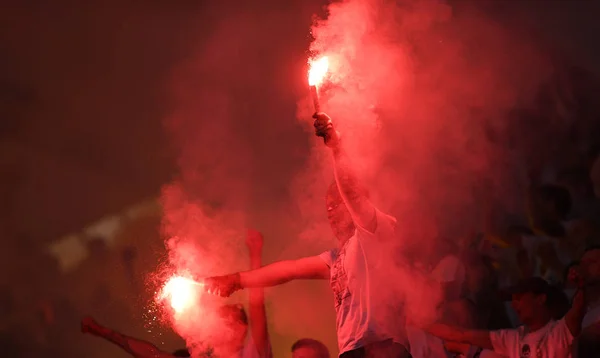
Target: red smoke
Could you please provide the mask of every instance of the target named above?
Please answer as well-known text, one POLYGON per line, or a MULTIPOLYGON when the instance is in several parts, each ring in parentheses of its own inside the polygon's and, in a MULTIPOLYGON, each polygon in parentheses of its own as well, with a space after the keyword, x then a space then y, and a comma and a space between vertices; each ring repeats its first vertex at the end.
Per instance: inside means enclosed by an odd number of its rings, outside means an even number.
MULTIPOLYGON (((439 240, 458 241, 459 237, 482 229, 481 207, 488 201, 511 209, 521 199, 515 191, 515 169, 519 164, 507 143, 510 135, 520 124, 511 122, 511 113, 517 106, 530 106, 541 85, 552 73, 550 61, 542 56, 540 49, 514 29, 507 29, 490 17, 474 8, 453 6, 439 0, 404 1, 350 0, 330 4, 326 19, 316 21, 312 29, 314 40, 310 47, 313 54, 329 56, 330 62, 329 82, 321 92, 321 107, 332 116, 343 137, 343 143, 373 195, 373 200, 381 209, 392 212, 399 220, 398 247, 420 253, 412 258, 438 257, 445 254, 439 240)), ((432 314, 437 302, 435 291, 426 281, 405 268, 403 263, 390 263, 390 280, 397 283, 398 289, 409 295, 410 304, 418 304, 409 311, 432 314)), ((316 140, 311 162, 322 164, 317 168, 308 168, 296 183, 299 196, 307 186, 321 192, 307 197, 317 209, 327 181, 315 176, 314 170, 332 173, 329 157, 323 161, 323 146, 316 140)), ((310 108, 302 100, 299 112, 302 121, 310 117, 310 108)), ((315 221, 321 212, 315 211, 315 221)))
MULTIPOLYGON (((261 11, 243 8, 217 11, 223 17, 191 51, 189 58, 175 69, 172 81, 173 106, 166 122, 180 166, 179 176, 163 190, 164 232, 168 240, 169 260, 174 269, 202 275, 222 274, 248 267, 242 245, 243 228, 250 224, 265 233, 266 262, 317 254, 336 244, 326 223, 324 201, 325 189, 333 177, 329 153, 312 132, 312 109, 304 66, 309 56, 326 55, 330 58, 329 78, 321 89, 321 108, 331 115, 375 203, 381 209, 397 216, 399 224, 398 248, 410 245, 416 259, 442 255, 440 239, 452 240, 462 233, 481 230, 480 206, 487 200, 514 207, 514 168, 516 160, 506 141, 520 126, 508 117, 514 106, 530 104, 539 85, 550 75, 551 69, 532 42, 473 8, 449 5, 442 0, 401 1, 353 0, 331 3, 324 19, 315 21, 312 29, 313 43, 304 41, 310 25, 310 14, 318 9, 304 2, 290 4, 285 10, 277 5, 261 4, 261 11), (293 117, 295 111, 305 129, 301 131, 293 117)), ((303 333, 312 333, 314 338, 333 337, 333 309, 317 287, 299 283, 269 291, 269 323, 282 342, 274 342, 275 357, 289 351, 289 345, 303 333), (318 329, 297 326, 321 323, 318 329)), ((428 281, 403 267, 409 263, 399 261, 390 264, 390 280, 403 292, 409 287, 411 310, 430 315, 437 298, 428 281)), ((220 330, 217 321, 197 319, 175 323, 176 330, 191 344, 206 341, 220 330)), ((202 303, 203 312, 209 312, 223 301, 213 298, 202 303)))

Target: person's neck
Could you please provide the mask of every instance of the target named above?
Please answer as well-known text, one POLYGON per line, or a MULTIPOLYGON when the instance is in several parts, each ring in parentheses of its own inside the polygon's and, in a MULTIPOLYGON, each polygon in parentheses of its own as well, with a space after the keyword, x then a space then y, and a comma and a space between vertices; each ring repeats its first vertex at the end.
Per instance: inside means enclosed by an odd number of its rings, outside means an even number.
POLYGON ((549 315, 545 315, 545 316, 539 318, 527 324, 527 329, 529 333, 535 332, 536 331, 542 328, 548 324, 551 320, 552 319, 549 315))

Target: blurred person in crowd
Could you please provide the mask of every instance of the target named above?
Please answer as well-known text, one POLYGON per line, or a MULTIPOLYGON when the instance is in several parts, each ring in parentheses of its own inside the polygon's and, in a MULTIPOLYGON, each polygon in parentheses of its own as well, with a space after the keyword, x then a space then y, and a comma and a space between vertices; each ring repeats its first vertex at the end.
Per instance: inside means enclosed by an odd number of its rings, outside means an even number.
POLYGON ((292 345, 291 350, 292 354, 292 358, 330 358, 330 353, 327 347, 321 342, 317 340, 308 338, 304 338, 297 341, 292 345))
MULTIPOLYGON (((452 245, 446 250, 446 254, 442 257, 431 272, 432 279, 440 285, 443 298, 446 301, 454 301, 459 299, 464 296, 465 290, 466 270, 465 266, 458 255, 458 247, 452 245)), ((451 240, 446 240, 443 242, 448 242, 451 240)))
POLYGON ((530 221, 530 225, 536 234, 542 234, 552 237, 564 237, 566 234, 566 226, 568 217, 571 210, 572 202, 570 194, 566 188, 557 185, 545 184, 537 186, 535 184, 529 189, 528 196, 528 212, 530 221))
POLYGON ((396 219, 379 211, 370 201, 367 192, 360 184, 341 145, 339 135, 334 128, 330 117, 323 113, 316 113, 314 124, 317 136, 324 138, 325 144, 331 151, 333 156, 335 180, 326 193, 326 209, 331 228, 339 243, 339 247, 318 255, 295 260, 281 261, 265 266, 260 269, 209 278, 204 281, 209 291, 226 297, 243 288, 275 286, 296 279, 329 279, 334 296, 334 304, 336 311, 337 333, 340 358, 369 357, 409 357, 401 296, 390 287, 390 270, 395 261, 394 250, 390 250, 390 245, 396 237, 395 233, 396 219))
MULTIPOLYGON (((464 252, 461 256, 466 260, 464 264, 459 261, 461 269, 457 270, 456 261, 448 258, 459 258, 455 256, 445 256, 431 273, 431 278, 441 284, 446 293, 443 300, 438 307, 437 314, 439 322, 450 324, 466 329, 485 328, 488 316, 482 319, 479 312, 481 308, 476 305, 470 295, 469 288, 473 288, 478 291, 489 284, 487 275, 484 268, 474 266, 471 261, 475 255, 471 252, 464 252), (451 287, 455 284, 459 287, 451 287)), ((459 355, 470 358, 477 355, 490 358, 499 356, 489 351, 482 352, 479 348, 472 345, 443 340, 414 326, 407 326, 407 332, 409 339, 411 356, 415 358, 432 358, 459 355)), ((496 287, 494 286, 494 297, 496 287)))
MULTIPOLYGON (((229 329, 227 334, 216 337, 210 343, 211 350, 203 355, 207 357, 214 353, 217 357, 228 358, 272 358, 271 347, 268 334, 263 290, 259 288, 249 290, 249 300, 250 322, 242 305, 238 304, 222 306, 219 310, 219 315, 225 325, 229 329), (249 325, 252 340, 247 340, 249 325)), ((102 326, 90 317, 85 317, 82 322, 82 332, 92 334, 104 338, 117 345, 136 358, 168 358, 176 355, 164 352, 149 342, 127 336, 108 328, 102 326)), ((263 237, 257 230, 248 230, 246 242, 250 255, 251 267, 256 270, 262 266, 262 257, 263 237)))
POLYGON ((474 320, 474 324, 476 328, 494 330, 512 327, 511 322, 504 308, 504 304, 497 294, 499 288, 497 271, 493 265, 492 260, 488 257, 472 253, 464 258, 467 269, 466 282, 466 298, 473 303, 475 311, 474 320))
POLYGON ((600 210, 600 202, 594 193, 594 185, 590 177, 590 167, 583 164, 574 167, 570 167, 560 171, 557 175, 557 184, 561 185, 568 189, 572 200, 572 208, 570 218, 581 218, 595 220, 599 220, 600 210))
POLYGON ((575 337, 579 335, 585 310, 585 291, 582 277, 574 278, 581 288, 576 295, 572 306, 564 317, 557 321, 552 317, 556 314, 554 305, 555 299, 551 296, 557 292, 545 280, 538 278, 531 278, 522 281, 508 291, 512 297, 512 304, 524 326, 513 329, 506 329, 494 331, 480 330, 469 330, 438 323, 429 325, 426 330, 435 335, 446 340, 471 344, 485 349, 489 349, 499 354, 512 358, 535 356, 536 357, 551 357, 556 358, 569 357, 571 353, 571 346, 575 337))

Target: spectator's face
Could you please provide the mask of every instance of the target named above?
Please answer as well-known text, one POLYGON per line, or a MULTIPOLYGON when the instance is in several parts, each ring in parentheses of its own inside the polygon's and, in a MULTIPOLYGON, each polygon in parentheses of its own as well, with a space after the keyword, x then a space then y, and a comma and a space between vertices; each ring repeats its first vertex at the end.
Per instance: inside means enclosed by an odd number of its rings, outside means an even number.
POLYGON ((315 349, 311 347, 302 347, 298 348, 292 352, 292 358, 320 358, 319 352, 315 349))
POLYGON ((545 295, 536 295, 530 292, 526 293, 520 293, 512 295, 512 306, 518 316, 520 321, 526 324, 532 321, 531 320, 536 318, 540 307, 545 307, 545 295))
POLYGON ((600 281, 600 249, 588 251, 584 254, 579 265, 581 274, 583 279, 587 282, 595 282, 600 281))
POLYGON ((335 190, 329 190, 329 191, 326 197, 326 202, 327 214, 330 225, 334 234, 338 240, 342 241, 346 240, 354 234, 354 224, 351 216, 340 194, 335 190))

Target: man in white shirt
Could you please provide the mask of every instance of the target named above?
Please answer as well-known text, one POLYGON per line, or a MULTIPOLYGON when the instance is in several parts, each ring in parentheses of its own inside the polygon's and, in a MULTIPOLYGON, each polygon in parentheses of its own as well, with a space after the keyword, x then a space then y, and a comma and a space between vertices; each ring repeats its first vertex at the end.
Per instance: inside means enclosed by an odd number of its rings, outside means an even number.
POLYGON ((341 358, 358 358, 367 357, 388 358, 409 357, 402 303, 391 285, 390 276, 396 251, 389 248, 395 238, 396 219, 377 210, 370 201, 366 191, 360 185, 342 148, 338 134, 334 129, 331 119, 325 113, 315 113, 316 136, 323 137, 333 156, 335 181, 329 188, 326 197, 326 209, 332 230, 339 243, 339 247, 315 256, 294 260, 277 262, 259 269, 206 279, 205 284, 209 291, 226 297, 239 289, 279 285, 295 279, 329 279, 334 297, 338 343, 341 358))
POLYGON ((523 358, 527 357, 544 358, 555 358, 570 357, 572 340, 580 334, 585 305, 583 290, 579 290, 575 296, 572 307, 563 318, 557 321, 552 319, 551 305, 552 300, 550 296, 553 292, 547 282, 540 278, 533 278, 520 281, 511 291, 513 307, 524 325, 515 329, 507 329, 495 331, 475 330, 468 330, 441 324, 434 324, 424 328, 432 334, 446 340, 467 343, 487 349, 492 349, 497 353, 512 358, 523 358))

